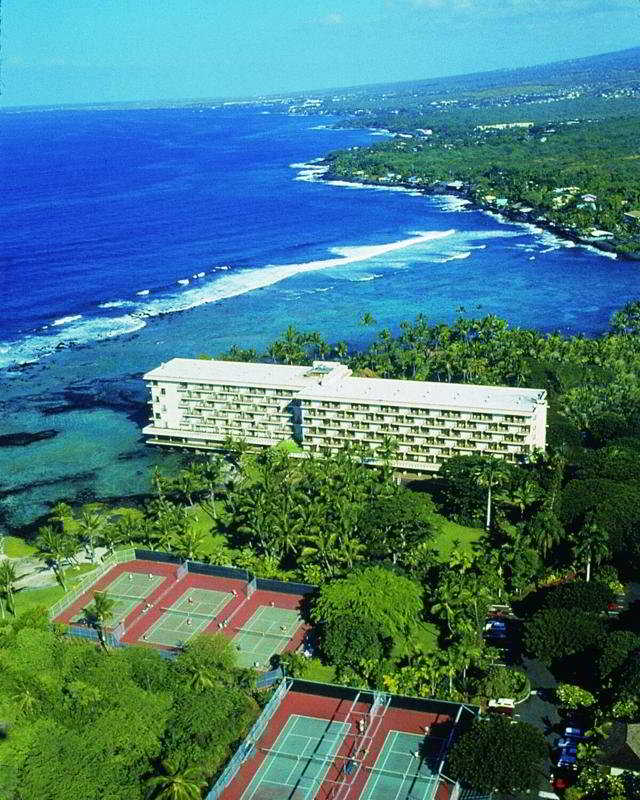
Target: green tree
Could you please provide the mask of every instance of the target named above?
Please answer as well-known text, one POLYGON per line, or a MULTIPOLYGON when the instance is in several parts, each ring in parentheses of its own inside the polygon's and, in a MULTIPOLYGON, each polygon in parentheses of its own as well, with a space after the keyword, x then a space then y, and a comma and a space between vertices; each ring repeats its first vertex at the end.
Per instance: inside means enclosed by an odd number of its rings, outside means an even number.
POLYGON ((523 641, 525 649, 528 653, 548 665, 555 659, 561 659, 571 654, 578 653, 595 646, 603 639, 605 628, 603 620, 594 614, 573 609, 559 608, 545 608, 533 616, 524 626, 523 641))
POLYGON ((0 593, 3 597, 0 601, 3 619, 5 618, 4 605, 6 599, 7 606, 10 611, 15 614, 14 596, 15 584, 18 579, 14 564, 8 560, 0 561, 0 593))
POLYGON ((464 733, 453 746, 448 756, 448 767, 447 774, 477 791, 496 792, 507 794, 530 791, 538 786, 544 760, 549 752, 542 731, 527 723, 512 724, 509 719, 495 716, 481 720, 475 720, 470 729, 464 733))
POLYGON ((330 662, 338 666, 350 666, 355 668, 361 660, 374 660, 379 661, 388 652, 390 642, 380 624, 369 616, 363 617, 352 615, 347 615, 339 619, 332 619, 323 627, 321 642, 322 650, 330 662))
POLYGON ((95 554, 95 549, 96 541, 99 540, 108 522, 102 509, 92 508, 81 513, 77 523, 77 534, 80 541, 84 543, 89 560, 93 563, 96 559, 95 554))
POLYGON ((51 525, 46 525, 39 528, 35 544, 39 553, 44 559, 52 564, 56 577, 62 587, 66 592, 66 585, 64 579, 63 564, 69 557, 68 537, 56 530, 51 525))
POLYGON ((181 770, 178 764, 168 759, 162 762, 163 774, 152 778, 148 780, 149 793, 148 797, 154 800, 201 800, 202 790, 206 785, 201 768, 193 767, 181 770))
POLYGON ((358 526, 362 533, 362 537, 371 554, 381 558, 391 556, 394 564, 399 560, 403 561, 409 552, 419 544, 433 540, 435 536, 435 509, 429 497, 406 489, 401 489, 388 496, 382 496, 367 504, 358 521, 358 526))
POLYGON ((377 621, 386 636, 394 638, 403 638, 413 630, 422 608, 422 591, 420 586, 409 579, 382 567, 370 567, 322 586, 312 608, 312 618, 317 622, 328 624, 339 623, 347 615, 377 621))
POLYGON ((621 630, 609 633, 601 645, 600 652, 597 662, 600 678, 603 683, 622 667, 632 653, 636 651, 640 651, 640 636, 636 633, 626 630, 621 630))
POLYGON ((562 525, 554 513, 547 509, 543 509, 536 514, 525 524, 524 533, 529 539, 533 547, 542 553, 543 557, 546 558, 549 552, 562 541, 566 534, 562 525))
POLYGON ((484 457, 481 462, 476 468, 474 472, 474 476, 479 486, 487 489, 486 502, 485 530, 491 530, 492 512, 492 493, 494 489, 503 486, 509 478, 509 469, 507 464, 503 461, 499 459, 491 457, 484 457))
POLYGON ((591 577, 591 570, 592 562, 598 565, 608 556, 610 552, 608 544, 608 533, 602 529, 594 519, 592 518, 586 520, 584 525, 576 535, 574 539, 574 553, 576 560, 581 561, 586 564, 586 581, 589 582, 591 577))
POLYGON ((90 623, 96 627, 101 645, 106 652, 108 650, 105 635, 105 629, 113 619, 115 603, 114 599, 108 596, 107 592, 94 591, 93 596, 93 603, 84 609, 85 614, 90 623))

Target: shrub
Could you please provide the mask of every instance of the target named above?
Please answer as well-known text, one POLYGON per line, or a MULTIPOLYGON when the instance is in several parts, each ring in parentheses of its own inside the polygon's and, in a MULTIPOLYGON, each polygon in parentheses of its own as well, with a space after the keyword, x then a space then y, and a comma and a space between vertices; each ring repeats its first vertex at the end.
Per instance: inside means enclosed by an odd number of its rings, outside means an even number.
POLYGON ((596 700, 595 696, 590 692, 578 686, 569 684, 559 683, 555 690, 556 697, 559 704, 567 708, 575 709, 579 707, 589 707, 595 704, 596 700))
POLYGON ((562 659, 569 655, 581 652, 596 645, 605 635, 604 621, 594 614, 563 608, 544 608, 532 617, 524 626, 523 644, 527 652, 547 665, 551 664, 554 659, 562 659))
POLYGON ((640 648, 640 636, 630 631, 615 631, 607 636, 602 647, 600 655, 598 659, 598 668, 601 679, 605 679, 622 666, 628 658, 631 653, 640 648))
POLYGON ((530 685, 527 676, 519 670, 501 667, 492 667, 488 673, 477 681, 475 688, 477 694, 483 697, 492 698, 505 698, 520 699, 530 685))
POLYGON ((372 660, 379 661, 389 648, 389 641, 385 636, 380 624, 375 620, 354 615, 347 615, 339 619, 333 619, 325 624, 321 642, 323 652, 329 661, 338 666, 355 665, 362 660, 372 660))
POLYGON ((495 716, 488 719, 476 719, 471 728, 460 737, 449 753, 447 774, 480 791, 490 792, 497 790, 510 795, 514 792, 526 791, 538 785, 542 763, 548 752, 547 744, 541 731, 526 723, 511 724, 510 720, 495 716))

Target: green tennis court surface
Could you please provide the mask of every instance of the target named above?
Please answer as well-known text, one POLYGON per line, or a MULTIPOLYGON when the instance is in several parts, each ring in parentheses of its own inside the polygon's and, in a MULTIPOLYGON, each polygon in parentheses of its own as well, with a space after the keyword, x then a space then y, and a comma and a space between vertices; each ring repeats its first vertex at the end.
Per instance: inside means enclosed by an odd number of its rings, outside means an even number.
MULTIPOLYGON (((165 580, 164 576, 153 575, 150 579, 148 574, 126 572, 121 574, 104 589, 108 597, 115 602, 109 627, 113 627, 126 618, 141 601, 148 596, 165 580)), ((72 618, 72 622, 78 622, 86 617, 82 610, 72 618)), ((91 600, 86 607, 90 607, 93 601, 91 600)))
POLYGON ((436 751, 440 752, 443 742, 438 739, 430 740, 422 736, 398 731, 390 731, 386 738, 383 746, 373 768, 367 769, 370 773, 360 800, 432 800, 439 783, 434 756, 436 751))
POLYGON ((272 656, 283 651, 302 623, 297 611, 269 606, 260 606, 233 638, 233 643, 237 650, 239 665, 247 667, 268 667, 272 656))
POLYGON ((334 758, 350 729, 350 724, 311 717, 292 715, 270 749, 265 752, 265 757, 242 796, 241 800, 312 800, 326 777, 334 758))
POLYGON ((142 636, 143 641, 171 647, 182 646, 191 638, 205 629, 233 597, 232 593, 198 588, 188 588, 183 595, 168 608, 164 610, 163 614, 142 636))

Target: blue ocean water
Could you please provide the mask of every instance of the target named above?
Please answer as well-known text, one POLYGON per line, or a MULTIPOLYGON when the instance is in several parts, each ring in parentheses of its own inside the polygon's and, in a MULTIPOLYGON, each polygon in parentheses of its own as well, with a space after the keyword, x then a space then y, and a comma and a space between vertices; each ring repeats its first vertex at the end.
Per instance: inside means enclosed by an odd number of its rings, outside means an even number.
POLYGON ((423 313, 432 320, 451 320, 460 304, 475 313, 496 313, 519 325, 592 334, 604 329, 613 310, 640 293, 638 265, 567 244, 530 226, 508 224, 464 207, 455 199, 317 182, 313 160, 336 148, 375 142, 369 131, 329 130, 327 118, 297 117, 234 106, 219 109, 94 110, 0 113, 7 166, 0 204, 1 282, 5 313, 0 316, 0 379, 2 383, 3 432, 54 430, 55 437, 23 447, 0 447, 0 521, 12 528, 44 513, 54 500, 117 496, 146 490, 149 463, 166 458, 143 445, 139 432, 146 413, 141 373, 167 358, 219 352, 234 344, 261 348, 291 324, 360 346, 376 333, 357 324, 364 310, 372 313, 382 328, 423 313))

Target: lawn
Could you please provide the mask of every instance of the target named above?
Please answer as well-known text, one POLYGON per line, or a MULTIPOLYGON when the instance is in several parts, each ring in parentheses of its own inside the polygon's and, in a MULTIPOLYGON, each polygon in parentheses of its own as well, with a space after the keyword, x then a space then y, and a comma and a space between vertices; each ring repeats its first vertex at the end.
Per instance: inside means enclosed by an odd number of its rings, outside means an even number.
POLYGON ((306 680, 316 681, 326 683, 335 683, 336 679, 335 672, 335 667, 332 665, 326 665, 321 662, 319 658, 312 658, 307 661, 306 668, 302 677, 306 680))
POLYGON ((20 538, 15 536, 4 536, 4 549, 5 555, 12 558, 25 557, 33 555, 37 549, 20 538))
MULTIPOLYGON (((14 596, 17 615, 31 608, 38 606, 42 606, 49 607, 58 600, 62 598, 65 593, 59 585, 50 587, 33 589, 22 589, 17 591, 14 596)), ((71 567, 65 570, 64 574, 67 584, 67 590, 70 591, 81 577, 95 569, 95 565, 85 564, 76 567, 71 567)))
POLYGON ((462 551, 471 551, 473 544, 481 538, 484 532, 482 529, 467 527, 448 520, 443 517, 438 516, 437 520, 440 527, 440 531, 435 541, 435 545, 443 561, 447 559, 455 547, 459 547, 462 551))

